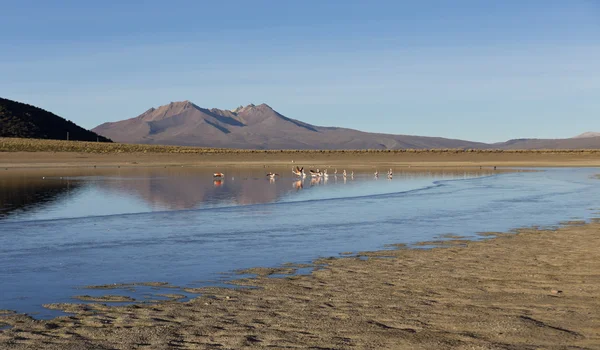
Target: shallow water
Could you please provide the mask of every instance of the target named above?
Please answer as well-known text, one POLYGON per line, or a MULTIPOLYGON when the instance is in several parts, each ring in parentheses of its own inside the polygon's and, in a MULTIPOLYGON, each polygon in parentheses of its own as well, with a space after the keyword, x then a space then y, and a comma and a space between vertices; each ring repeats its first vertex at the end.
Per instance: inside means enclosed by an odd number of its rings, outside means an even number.
POLYGON ((560 221, 591 218, 600 209, 600 181, 591 177, 599 169, 547 169, 542 172, 524 172, 493 175, 455 172, 397 173, 393 180, 375 179, 370 173, 357 174, 354 179, 330 176, 327 182, 312 183, 310 178, 298 183, 288 171, 279 170, 283 176, 272 183, 264 177, 264 170, 227 169, 225 179, 219 183, 212 182, 212 169, 116 170, 84 174, 50 174, 43 179, 26 175, 0 179, 0 308, 32 313, 37 317, 49 317, 57 313, 41 308, 42 303, 75 301, 70 296, 83 295, 126 294, 143 300, 157 293, 182 293, 176 290, 135 286, 135 290, 81 290, 76 287, 117 283, 162 281, 185 287, 219 285, 236 275, 223 273, 255 266, 278 266, 286 262, 304 263, 323 256, 336 256, 340 253, 382 249, 389 243, 412 243, 429 240, 449 233, 476 238, 475 233, 485 231, 506 231, 517 227, 557 225, 560 221))

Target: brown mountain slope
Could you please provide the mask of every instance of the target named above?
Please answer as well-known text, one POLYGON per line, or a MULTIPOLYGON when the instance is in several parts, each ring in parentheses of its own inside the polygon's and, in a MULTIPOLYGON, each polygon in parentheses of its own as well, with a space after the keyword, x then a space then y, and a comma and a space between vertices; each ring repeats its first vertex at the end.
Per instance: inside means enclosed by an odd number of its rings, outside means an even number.
POLYGON ((575 138, 585 138, 596 137, 600 137, 600 132, 585 132, 581 134, 574 137, 575 138))
POLYGON ((600 137, 586 137, 584 138, 554 139, 517 139, 491 145, 491 148, 506 149, 596 149, 600 148, 600 137))
POLYGON ((350 129, 315 126, 283 116, 265 104, 240 107, 232 111, 216 109, 204 109, 188 101, 170 103, 156 109, 152 108, 135 118, 112 123, 105 123, 92 130, 117 142, 220 147, 268 149, 390 149, 413 148, 488 148, 486 144, 466 141, 432 137, 368 133, 350 129))
POLYGON ((117 142, 194 146, 255 149, 413 149, 442 148, 475 149, 563 149, 600 148, 600 137, 593 137, 593 133, 586 133, 584 137, 564 139, 518 139, 500 143, 490 144, 445 138, 371 133, 343 128, 314 126, 282 115, 266 104, 241 106, 234 110, 207 109, 199 107, 189 101, 175 102, 156 108, 152 108, 135 118, 112 123, 105 123, 92 130, 117 142))

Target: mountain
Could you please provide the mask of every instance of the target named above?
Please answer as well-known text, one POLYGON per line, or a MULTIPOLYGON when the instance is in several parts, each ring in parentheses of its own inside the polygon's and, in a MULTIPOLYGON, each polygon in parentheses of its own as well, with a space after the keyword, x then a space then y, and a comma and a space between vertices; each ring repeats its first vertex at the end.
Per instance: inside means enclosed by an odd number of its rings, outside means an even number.
POLYGON ((579 135, 574 137, 575 138, 587 138, 596 137, 600 137, 600 132, 585 132, 579 135))
POLYGON ((241 106, 233 110, 208 109, 199 107, 189 101, 175 102, 156 108, 152 108, 135 118, 100 125, 92 130, 117 142, 195 146, 255 149, 394 149, 417 148, 486 148, 487 144, 460 140, 432 137, 370 133, 343 128, 316 126, 283 116, 266 104, 241 106))
POLYGON ((56 115, 43 109, 26 104, 6 99, 0 97, 0 137, 40 138, 43 139, 58 139, 63 140, 67 138, 67 132, 70 140, 87 141, 94 141, 111 142, 108 138, 98 135, 56 115))
POLYGON ((596 133, 585 133, 576 138, 564 139, 517 139, 499 143, 490 144, 445 138, 375 133, 370 133, 344 128, 316 126, 283 116, 266 104, 241 106, 233 110, 208 109, 199 107, 189 101, 175 102, 156 108, 151 108, 137 117, 121 121, 103 124, 91 130, 118 142, 232 148, 259 149, 426 149, 430 148, 477 149, 565 149, 600 148, 600 137, 591 137, 596 133))
POLYGON ((579 138, 557 139, 515 139, 500 143, 491 144, 489 148, 498 149, 521 149, 525 150, 530 149, 600 149, 600 138, 596 137, 591 137, 589 138, 579 138))

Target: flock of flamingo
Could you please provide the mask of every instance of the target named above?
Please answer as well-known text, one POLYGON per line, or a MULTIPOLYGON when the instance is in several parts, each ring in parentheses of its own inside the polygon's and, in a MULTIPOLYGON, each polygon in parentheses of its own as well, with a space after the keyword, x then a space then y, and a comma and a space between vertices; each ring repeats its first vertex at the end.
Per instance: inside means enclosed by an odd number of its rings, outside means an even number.
MULTIPOLYGON (((329 175, 326 168, 322 171, 317 168, 316 171, 311 169, 309 172, 311 177, 316 180, 324 179, 328 179, 329 175)), ((297 177, 303 179, 307 177, 303 167, 295 166, 297 167, 292 167, 292 173, 297 177)), ((274 180, 281 175, 271 172, 270 172, 265 175, 271 180, 274 180)), ((221 179, 225 177, 225 173, 218 172, 213 175, 215 179, 221 179)), ((391 167, 387 173, 387 179, 393 179, 393 171, 391 167)), ((343 178, 346 179, 348 175, 345 168, 342 173, 343 178)), ((374 174, 375 178, 379 178, 379 172, 376 170, 374 174)), ((338 171, 335 168, 334 172, 334 176, 337 178, 338 171)), ((349 174, 352 179, 354 178, 354 170, 349 174)))
MULTIPOLYGON (((316 170, 309 170, 311 177, 319 179, 322 178, 327 179, 329 176, 327 169, 321 171, 318 169, 316 170)), ((301 168, 297 166, 294 168, 292 168, 292 173, 296 176, 302 178, 306 178, 306 174, 303 167, 301 168)), ((393 171, 391 167, 387 173, 387 178, 392 180, 393 175, 393 171)), ((348 175, 345 168, 342 173, 343 178, 347 178, 348 175)), ((379 178, 379 173, 377 170, 374 174, 375 178, 379 178)), ((336 168, 334 171, 334 176, 337 177, 338 172, 336 168)), ((354 178, 354 171, 352 171, 350 175, 351 178, 354 178)), ((270 173, 266 176, 271 176, 272 174, 270 173)))

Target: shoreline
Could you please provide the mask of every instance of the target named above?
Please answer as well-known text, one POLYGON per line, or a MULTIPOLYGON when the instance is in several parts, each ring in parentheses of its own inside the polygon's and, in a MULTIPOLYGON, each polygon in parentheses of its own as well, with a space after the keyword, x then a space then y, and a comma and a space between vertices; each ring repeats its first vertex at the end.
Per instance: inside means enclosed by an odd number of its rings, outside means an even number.
POLYGON ((547 167, 600 167, 600 153, 586 152, 514 152, 457 152, 421 151, 419 152, 340 152, 290 152, 192 153, 188 154, 172 153, 116 153, 108 154, 65 152, 0 152, 0 174, 6 170, 58 168, 102 168, 177 167, 256 167, 279 166, 323 166, 338 167, 342 166, 363 167, 431 168, 466 168, 547 167))
POLYGON ((471 242, 453 236, 441 242, 422 242, 437 247, 430 249, 404 249, 362 252, 355 256, 318 259, 312 264, 318 268, 308 275, 292 275, 282 278, 269 278, 271 274, 286 273, 286 269, 251 268, 246 271, 256 273, 256 278, 238 280, 235 284, 259 289, 227 289, 211 287, 185 291, 203 294, 187 302, 163 302, 150 305, 112 306, 71 304, 53 306, 76 314, 39 322, 22 315, 0 316, 0 328, 8 319, 12 329, 0 331, 0 347, 19 349, 36 348, 107 348, 130 349, 147 343, 147 348, 175 347, 210 348, 220 344, 223 348, 296 346, 330 348, 526 348, 530 347, 559 348, 576 345, 585 348, 600 348, 600 293, 600 253, 597 248, 600 241, 600 219, 584 225, 578 223, 553 230, 522 229, 512 233, 481 234, 495 237, 471 242))

